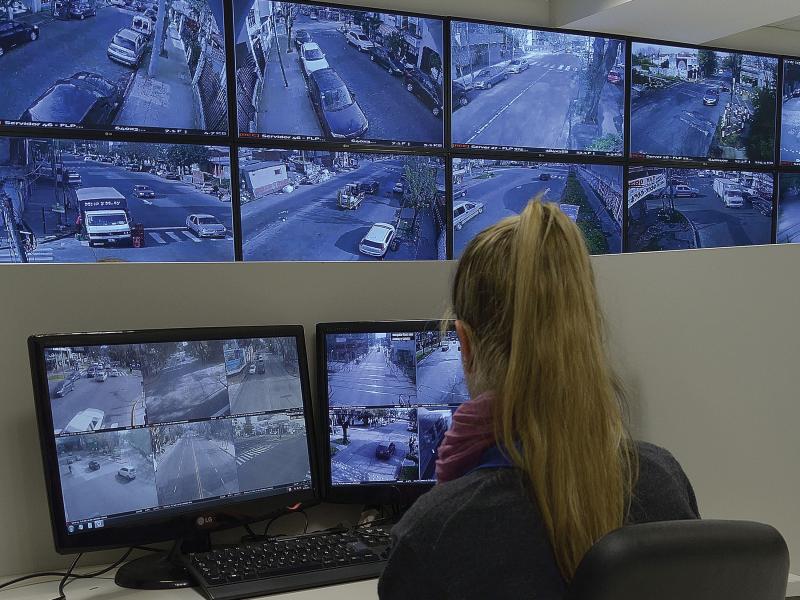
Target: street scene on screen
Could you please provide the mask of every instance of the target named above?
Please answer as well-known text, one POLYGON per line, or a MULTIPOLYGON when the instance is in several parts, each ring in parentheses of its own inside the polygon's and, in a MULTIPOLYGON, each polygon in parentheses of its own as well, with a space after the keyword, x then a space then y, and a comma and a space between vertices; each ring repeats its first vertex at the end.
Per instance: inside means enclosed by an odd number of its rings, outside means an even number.
POLYGON ((800 174, 781 174, 778 206, 777 243, 800 243, 800 174))
POLYGON ((621 166, 605 165, 525 162, 521 161, 453 158, 453 249, 455 258, 459 257, 468 243, 476 234, 505 217, 518 215, 532 199, 541 196, 542 200, 559 204, 562 210, 576 222, 583 234, 591 254, 621 253, 623 196, 622 187, 623 170, 621 166))
POLYGON ((23 262, 27 263, 232 261, 234 257, 229 151, 223 147, 177 144, 66 140, 31 138, 0 138, 0 263, 23 262))
POLYGON ((773 175, 769 173, 650 167, 631 167, 629 171, 628 222, 628 250, 633 251, 666 250, 768 244, 771 239, 773 204, 773 175))
POLYGON ((782 102, 780 157, 781 164, 800 164, 800 61, 784 59, 784 72, 782 102))
POLYGON ((623 151, 624 109, 625 43, 621 40, 470 22, 453 21, 451 33, 452 107, 452 144, 499 148, 571 150, 595 154, 621 155, 623 151))
POLYGON ((222 0, 60 0, 24 3, 26 10, 14 15, 13 21, 0 18, 0 32, 5 40, 11 28, 18 43, 12 47, 1 45, 0 78, 4 83, 4 93, 0 98, 0 120, 8 124, 30 125, 43 124, 66 125, 95 130, 130 131, 153 129, 173 133, 210 132, 223 135, 227 130, 227 105, 225 53, 222 0))
POLYGON ((455 407, 448 407, 418 407, 417 412, 417 422, 419 445, 419 479, 424 480, 435 480, 435 467, 438 456, 438 448, 452 422, 452 417, 455 407))
POLYGON ((325 139, 338 142, 352 140, 438 147, 443 145, 443 24, 441 20, 337 7, 326 7, 258 0, 234 0, 234 15, 238 128, 241 134, 253 134, 282 139, 325 139))
POLYGON ((460 404, 470 399, 466 385, 461 358, 461 348, 455 331, 448 331, 444 335, 438 330, 418 333, 416 337, 417 348, 416 355, 416 402, 421 405, 448 404, 460 404))
POLYGON ((711 159, 769 165, 774 159, 777 71, 777 58, 711 50, 635 42, 632 47, 631 132, 631 155, 668 158, 711 159))
POLYGON ((444 164, 441 158, 409 155, 239 148, 239 162, 244 260, 304 260, 327 261, 378 260, 433 260, 446 258, 446 225, 444 164))

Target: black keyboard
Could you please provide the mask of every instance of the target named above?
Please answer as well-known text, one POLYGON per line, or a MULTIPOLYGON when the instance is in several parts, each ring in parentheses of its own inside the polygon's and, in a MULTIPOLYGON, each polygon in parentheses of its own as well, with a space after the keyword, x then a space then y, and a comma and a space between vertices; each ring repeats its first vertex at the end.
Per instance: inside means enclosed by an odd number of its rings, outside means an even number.
POLYGON ((188 568, 209 600, 227 600, 250 597, 379 577, 388 558, 390 547, 389 526, 374 526, 350 530, 310 534, 293 537, 283 537, 189 554, 186 560, 188 568))

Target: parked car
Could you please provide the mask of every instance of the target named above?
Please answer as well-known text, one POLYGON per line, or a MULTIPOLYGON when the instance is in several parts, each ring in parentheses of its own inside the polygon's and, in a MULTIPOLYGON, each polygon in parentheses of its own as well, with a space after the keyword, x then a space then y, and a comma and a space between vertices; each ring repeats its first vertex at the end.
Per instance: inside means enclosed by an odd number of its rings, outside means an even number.
POLYGON ((538 178, 541 181, 547 181, 551 179, 551 174, 549 173, 544 172, 540 174, 538 178))
POLYGON ((328 138, 345 139, 361 137, 367 131, 369 124, 367 118, 356 101, 355 97, 334 70, 330 68, 324 68, 312 72, 309 78, 309 91, 311 99, 325 134, 328 138))
POLYGON ((91 460, 88 464, 88 468, 90 471, 94 471, 98 470, 102 467, 101 466, 99 462, 95 460, 91 460))
POLYGON ((607 81, 613 84, 621 84, 623 80, 622 73, 617 70, 613 69, 609 71, 607 77, 607 81))
POLYGON ((136 478, 136 468, 130 465, 126 465, 119 468, 117 473, 122 479, 132 480, 136 478))
POLYGON ((304 44, 312 41, 312 37, 308 31, 301 29, 295 31, 295 36, 294 41, 296 46, 299 51, 304 44))
POLYGON ((10 49, 21 44, 37 40, 40 34, 38 25, 30 25, 10 20, 0 19, 0 56, 10 49))
POLYGON ((391 442, 387 445, 383 444, 378 444, 375 451, 376 457, 382 459, 387 460, 395 453, 396 447, 395 442, 391 442))
POLYGON ((505 80, 508 79, 508 74, 504 68, 500 67, 491 67, 480 70, 473 80, 472 85, 477 89, 491 89, 493 85, 505 80))
POLYGON ((383 258, 391 246, 396 246, 392 243, 395 242, 396 230, 393 225, 386 223, 375 223, 362 239, 359 245, 359 251, 364 254, 379 258, 383 258))
POLYGON ((109 0, 109 5, 119 7, 126 7, 128 3, 124 0, 109 0))
POLYGON ((397 182, 393 187, 392 192, 396 194, 403 194, 404 192, 404 186, 403 182, 397 182))
POLYGON ((346 33, 345 38, 348 44, 356 48, 361 52, 368 51, 376 45, 363 33, 355 30, 351 30, 346 33))
POLYGON ((374 195, 378 193, 380 185, 378 180, 370 180, 368 181, 363 181, 358 184, 358 191, 366 194, 370 194, 374 195))
POLYGON ((767 200, 758 196, 754 195, 750 195, 749 199, 753 208, 757 210, 763 215, 768 217, 772 217, 773 208, 773 204, 771 200, 767 200))
MULTIPOLYGON (((88 127, 106 126, 112 123, 121 105, 123 94, 117 85, 97 74, 86 72, 78 72, 69 78, 58 80, 32 103, 30 107, 21 114, 20 121, 72 123, 88 127)), ((110 162, 111 158, 101 161, 110 162)))
POLYGON ((105 414, 103 410, 88 408, 77 413, 68 423, 63 429, 63 433, 75 433, 99 430, 102 426, 105 414))
POLYGON ((527 59, 522 58, 520 59, 515 59, 510 62, 506 72, 518 74, 528 69, 530 65, 527 59))
POLYGON ((440 84, 434 80, 431 76, 415 68, 406 71, 404 77, 404 83, 407 91, 413 93, 419 98, 430 108, 434 116, 440 117, 442 115, 443 103, 440 84))
POLYGON ((74 389, 74 380, 71 378, 67 378, 69 379, 62 380, 56 388, 55 391, 55 396, 59 398, 63 397, 74 389))
POLYGON ((98 370, 94 378, 95 382, 104 382, 107 380, 108 376, 108 372, 105 370, 98 370))
POLYGON ((309 42, 303 44, 300 50, 300 60, 304 72, 307 76, 312 72, 320 69, 329 68, 329 65, 319 45, 313 42, 309 42))
POLYGON ((96 16, 96 9, 94 3, 86 2, 71 2, 67 14, 69 18, 82 20, 91 16, 96 16))
POLYGON ((442 342, 440 346, 440 350, 444 352, 448 351, 449 350, 449 346, 446 342, 442 342))
POLYGON ((67 175, 67 180, 69 185, 74 185, 78 186, 82 185, 82 180, 81 176, 78 172, 74 171, 69 171, 67 175))
POLYGON ((469 86, 459 81, 452 81, 452 102, 454 110, 467 105, 473 99, 477 92, 472 86, 469 86))
POLYGON ((251 363, 248 372, 250 374, 255 374, 256 372, 256 365, 255 363, 251 363))
POLYGON ((717 88, 707 88, 703 96, 703 104, 706 106, 713 106, 718 104, 719 98, 719 92, 717 88))
POLYGON ((191 214, 186 219, 186 225, 189 230, 199 237, 225 237, 227 230, 224 224, 220 222, 217 218, 209 214, 191 214))
POLYGON ((155 192, 149 186, 143 185, 133 185, 133 195, 138 198, 155 198, 155 192))
POLYGON ((152 8, 149 8, 144 11, 144 15, 147 17, 154 23, 157 21, 157 11, 152 8))
POLYGON ((698 189, 688 186, 690 185, 681 184, 674 186, 674 197, 698 197, 699 193, 698 189))
POLYGON ((109 375, 112 377, 118 377, 122 376, 122 375, 121 371, 115 368, 114 368, 109 371, 109 375))
POLYGON ((166 180, 170 180, 172 181, 179 180, 181 179, 179 174, 172 172, 165 172, 163 176, 166 180))
POLYGON ((141 61, 147 47, 147 36, 127 28, 122 28, 113 37, 107 49, 108 56, 113 60, 127 66, 136 67, 141 61))
POLYGON ((406 68, 403 62, 390 53, 387 49, 379 45, 374 45, 369 51, 371 61, 387 70, 391 75, 402 75, 406 68))
POLYGON ((453 225, 456 230, 461 230, 464 224, 470 220, 483 212, 484 204, 479 202, 463 201, 453 203, 453 225))

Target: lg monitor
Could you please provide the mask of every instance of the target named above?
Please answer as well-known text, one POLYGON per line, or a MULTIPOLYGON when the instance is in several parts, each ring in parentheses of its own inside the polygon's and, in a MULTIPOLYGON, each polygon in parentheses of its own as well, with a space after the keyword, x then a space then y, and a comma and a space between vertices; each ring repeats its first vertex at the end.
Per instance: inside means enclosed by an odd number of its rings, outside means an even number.
MULTIPOLYGON (((172 539, 201 537, 209 531, 238 522, 234 516, 256 511, 261 514, 315 497, 308 373, 301 326, 151 330, 31 336, 28 344, 55 550, 64 553, 132 545, 172 539)), ((122 569, 117 581, 148 580, 147 570, 154 576, 170 563, 161 556, 135 560, 122 569)))
POLYGON ((578 34, 493 23, 453 20, 451 26, 452 143, 454 148, 527 151, 541 153, 616 156, 623 155, 626 60, 626 43, 623 39, 578 34))
POLYGON ((434 483, 437 451, 457 407, 469 398, 461 361, 461 348, 454 329, 442 329, 439 321, 399 321, 363 323, 329 323, 317 325, 317 355, 320 425, 321 477, 326 500, 349 502, 399 502, 412 499, 434 483))
POLYGON ((234 0, 234 16, 238 128, 240 136, 282 140, 297 140, 439 148, 443 147, 444 74, 443 19, 403 13, 360 10, 344 6, 251 0, 234 0))
POLYGON ((633 42, 632 47, 631 116, 630 151, 633 158, 703 161, 752 165, 771 165, 775 159, 774 155, 776 124, 777 57, 695 47, 668 45, 656 42, 633 42))
POLYGON ((0 103, 0 127, 84 130, 99 132, 152 132, 176 134, 225 135, 228 130, 225 38, 223 0, 198 0, 191 3, 155 1, 107 2, 99 0, 59 0, 45 3, 16 3, 23 11, 37 13, 0 20, 0 49, 5 55, 0 63, 0 78, 5 84, 0 103))

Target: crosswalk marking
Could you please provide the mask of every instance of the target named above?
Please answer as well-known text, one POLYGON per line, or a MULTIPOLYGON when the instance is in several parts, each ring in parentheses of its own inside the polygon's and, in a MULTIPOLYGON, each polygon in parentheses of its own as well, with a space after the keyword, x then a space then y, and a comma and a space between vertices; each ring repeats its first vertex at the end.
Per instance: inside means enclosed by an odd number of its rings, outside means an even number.
MULTIPOLYGON (((54 262, 53 249, 51 248, 40 248, 29 254, 27 258, 29 263, 46 262, 54 262)), ((0 263, 12 263, 16 262, 10 255, 8 250, 0 251, 0 263)))
POLYGON ((263 453, 268 451, 273 448, 275 444, 268 444, 266 445, 253 448, 245 452, 240 455, 237 455, 236 459, 237 465, 241 466, 242 465, 263 453))
POLYGON ((168 243, 157 233, 153 232, 148 232, 151 237, 158 243, 160 244, 164 244, 168 243))
POLYGON ((166 234, 174 240, 179 242, 182 241, 180 237, 178 237, 178 235, 171 231, 167 231, 166 234))
POLYGON ((188 230, 183 232, 185 236, 189 238, 194 242, 198 242, 198 244, 201 240, 195 236, 189 231, 188 230))

